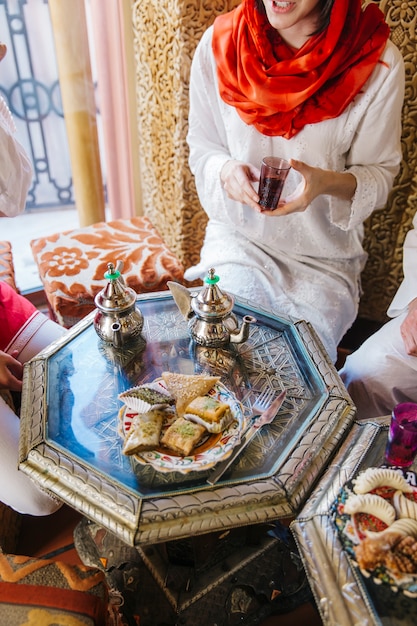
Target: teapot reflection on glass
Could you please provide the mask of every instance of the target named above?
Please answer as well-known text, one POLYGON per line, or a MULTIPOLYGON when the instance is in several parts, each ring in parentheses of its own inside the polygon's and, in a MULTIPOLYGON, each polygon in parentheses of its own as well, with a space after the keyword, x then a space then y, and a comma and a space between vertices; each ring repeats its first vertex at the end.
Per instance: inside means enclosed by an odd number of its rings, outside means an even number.
POLYGON ((111 344, 117 349, 139 340, 143 326, 143 316, 136 304, 136 294, 134 290, 126 286, 119 269, 120 263, 116 269, 113 263, 108 263, 107 270, 104 275, 108 282, 104 289, 97 294, 94 301, 97 309, 94 319, 94 327, 99 337, 104 341, 111 344))
POLYGON ((217 283, 220 281, 213 268, 208 271, 208 276, 204 279, 205 287, 197 293, 190 293, 188 289, 177 283, 171 281, 167 283, 177 305, 183 315, 188 321, 189 331, 193 340, 200 345, 211 347, 223 346, 230 343, 242 343, 248 340, 250 325, 257 322, 256 318, 248 315, 244 315, 241 327, 238 327, 238 321, 233 312, 234 300, 232 296, 221 291, 217 283))

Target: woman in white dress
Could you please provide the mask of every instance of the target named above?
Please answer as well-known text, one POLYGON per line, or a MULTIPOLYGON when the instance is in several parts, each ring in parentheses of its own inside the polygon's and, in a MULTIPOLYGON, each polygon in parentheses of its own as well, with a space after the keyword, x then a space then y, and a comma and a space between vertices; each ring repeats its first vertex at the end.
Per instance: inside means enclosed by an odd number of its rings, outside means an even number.
MULTIPOLYGON (((22 389, 23 364, 65 332, 63 328, 42 314, 26 299, 17 293, 5 283, 0 282, 0 389, 18 392, 22 389)), ((20 423, 19 418, 4 398, 0 396, 0 501, 22 513, 34 515, 46 515, 56 511, 63 503, 43 491, 26 475, 18 469, 18 455, 20 423)), ((24 149, 16 139, 13 119, 4 100, 0 96, 0 217, 12 217, 22 212, 25 208, 26 196, 32 180, 32 167, 24 149)), ((0 43, 0 60, 5 56, 6 46, 0 43)))
POLYGON ((388 39, 389 29, 380 10, 373 3, 362 11, 361 0, 243 0, 238 9, 218 17, 201 39, 192 62, 188 143, 190 148, 190 163, 201 203, 209 218, 200 263, 186 272, 186 279, 202 278, 212 266, 220 277, 220 287, 272 310, 276 314, 310 322, 332 358, 335 362, 337 345, 356 317, 360 292, 360 274, 367 258, 362 246, 363 222, 374 210, 383 207, 401 161, 401 111, 404 94, 404 71, 402 55, 388 39), (275 211, 262 212, 257 191, 261 159, 269 155, 283 157, 293 165, 284 188, 284 200, 275 211))
POLYGON ((417 402, 417 213, 413 220, 413 228, 407 233, 403 248, 403 264, 404 278, 387 312, 392 319, 362 344, 359 349, 347 358, 340 374, 356 406, 358 418, 363 419, 390 414, 395 405, 402 402, 417 402))

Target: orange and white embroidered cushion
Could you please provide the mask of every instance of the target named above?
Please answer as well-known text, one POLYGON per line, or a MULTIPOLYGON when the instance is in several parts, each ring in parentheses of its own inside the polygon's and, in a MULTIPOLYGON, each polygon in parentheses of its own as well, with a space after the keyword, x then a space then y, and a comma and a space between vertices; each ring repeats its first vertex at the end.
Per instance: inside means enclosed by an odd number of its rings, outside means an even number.
POLYGON ((104 277, 109 261, 115 265, 119 261, 123 262, 123 277, 127 285, 139 293, 160 291, 167 289, 167 280, 183 282, 183 266, 174 254, 170 251, 147 217, 134 217, 130 219, 102 222, 86 227, 56 234, 31 241, 31 246, 48 302, 55 318, 62 325, 68 328, 81 319, 95 308, 94 298, 107 282, 104 277))

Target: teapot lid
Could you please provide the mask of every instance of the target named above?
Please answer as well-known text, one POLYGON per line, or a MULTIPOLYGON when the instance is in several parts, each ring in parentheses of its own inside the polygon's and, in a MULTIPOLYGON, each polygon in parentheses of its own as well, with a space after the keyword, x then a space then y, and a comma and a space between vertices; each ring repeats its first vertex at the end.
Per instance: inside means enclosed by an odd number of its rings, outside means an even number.
POLYGON ((211 268, 204 280, 206 287, 200 291, 196 297, 192 299, 191 305, 197 316, 222 318, 228 316, 232 311, 234 303, 234 298, 221 291, 217 284, 220 280, 219 276, 215 274, 214 268, 211 268))
POLYGON ((106 311, 112 312, 123 311, 136 303, 136 294, 133 289, 126 287, 123 281, 120 271, 116 269, 113 263, 107 263, 107 270, 104 274, 104 278, 108 281, 104 289, 97 294, 95 298, 95 303, 98 308, 105 312, 106 311))

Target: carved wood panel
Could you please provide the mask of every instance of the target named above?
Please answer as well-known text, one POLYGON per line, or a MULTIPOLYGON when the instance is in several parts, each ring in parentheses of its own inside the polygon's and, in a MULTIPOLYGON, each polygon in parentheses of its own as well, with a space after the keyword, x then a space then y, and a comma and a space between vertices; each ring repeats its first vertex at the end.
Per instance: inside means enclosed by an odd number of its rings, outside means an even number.
POLYGON ((168 245, 180 258, 187 268, 198 260, 207 221, 206 216, 199 203, 193 177, 188 167, 188 148, 186 141, 188 126, 188 92, 191 61, 196 46, 203 33, 218 14, 229 10, 238 4, 240 0, 167 0, 162 3, 151 0, 145 3, 138 1, 133 2, 133 17, 137 88, 139 137, 145 214, 150 218, 168 245))
MULTIPOLYGON (((391 39, 401 51, 405 60, 406 82, 403 112, 403 124, 402 141, 403 157, 400 171, 396 178, 386 206, 383 210, 374 213, 367 221, 365 244, 369 257, 362 276, 363 292, 360 305, 360 315, 366 318, 381 321, 386 321, 386 311, 403 276, 402 269, 402 249, 404 238, 411 225, 412 219, 417 208, 417 176, 416 172, 417 154, 416 128, 417 110, 417 85, 415 77, 416 72, 417 50, 416 25, 417 19, 417 1, 382 0, 374 3, 378 5, 385 14, 391 29, 391 39)), ((389 133, 389 119, 380 123, 386 123, 389 133)), ((371 4, 369 0, 363 4, 371 4)))

